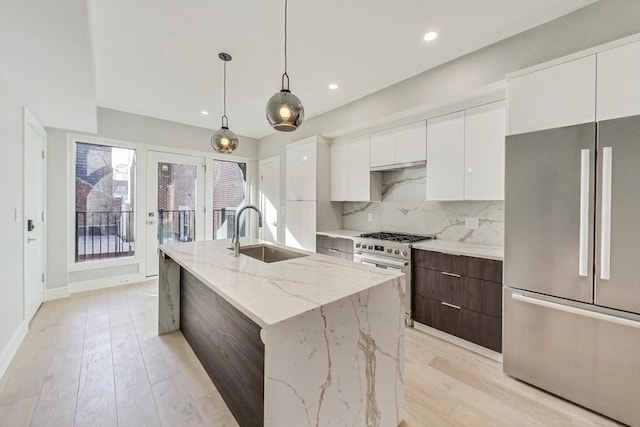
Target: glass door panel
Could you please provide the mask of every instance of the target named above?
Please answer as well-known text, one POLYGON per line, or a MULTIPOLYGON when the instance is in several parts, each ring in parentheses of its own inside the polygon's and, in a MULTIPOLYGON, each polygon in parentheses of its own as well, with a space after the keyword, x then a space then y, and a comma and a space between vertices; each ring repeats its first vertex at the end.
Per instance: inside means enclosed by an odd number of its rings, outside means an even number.
MULTIPOLYGON (((233 237, 236 220, 236 214, 238 209, 246 204, 247 198, 247 165, 243 162, 213 160, 213 231, 212 239, 225 239, 233 237)), ((246 218, 243 218, 243 222, 240 226, 240 236, 245 237, 245 224, 246 218)))
POLYGON ((189 242, 202 239, 204 235, 203 229, 204 221, 204 171, 203 158, 150 151, 147 158, 147 195, 146 228, 147 237, 146 276, 158 275, 158 247, 162 245, 189 242))

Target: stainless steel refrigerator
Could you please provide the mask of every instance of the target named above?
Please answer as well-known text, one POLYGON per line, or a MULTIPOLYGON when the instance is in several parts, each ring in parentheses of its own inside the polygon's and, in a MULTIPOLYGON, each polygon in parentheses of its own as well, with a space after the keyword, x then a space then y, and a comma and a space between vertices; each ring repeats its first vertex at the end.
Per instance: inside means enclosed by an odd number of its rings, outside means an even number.
POLYGON ((624 118, 510 136, 506 140, 505 223, 503 362, 504 371, 510 375, 630 425, 640 425, 640 116, 624 118))

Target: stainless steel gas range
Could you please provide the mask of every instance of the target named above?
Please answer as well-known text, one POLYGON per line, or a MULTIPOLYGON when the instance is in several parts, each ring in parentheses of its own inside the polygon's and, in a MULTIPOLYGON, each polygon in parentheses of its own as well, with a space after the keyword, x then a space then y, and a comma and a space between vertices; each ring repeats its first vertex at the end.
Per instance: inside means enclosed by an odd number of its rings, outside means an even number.
POLYGON ((435 239, 435 235, 418 235, 388 232, 376 232, 374 233, 364 233, 359 236, 354 238, 354 262, 360 263, 390 270, 395 270, 405 274, 406 287, 405 306, 405 310, 406 316, 405 321, 407 325, 412 325, 412 305, 411 270, 411 244, 426 240, 435 239))

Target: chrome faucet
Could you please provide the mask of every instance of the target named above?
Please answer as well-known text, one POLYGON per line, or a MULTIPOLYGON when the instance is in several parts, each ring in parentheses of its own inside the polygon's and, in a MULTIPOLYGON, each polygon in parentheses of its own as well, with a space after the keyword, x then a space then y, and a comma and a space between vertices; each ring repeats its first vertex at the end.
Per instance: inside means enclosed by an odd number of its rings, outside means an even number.
POLYGON ((240 252, 239 232, 239 228, 240 220, 242 213, 247 209, 252 209, 257 212, 259 219, 258 227, 262 227, 262 215, 260 211, 256 206, 252 205, 246 205, 239 210, 236 216, 236 219, 234 235, 232 239, 233 248, 234 252, 234 256, 238 256, 240 252))

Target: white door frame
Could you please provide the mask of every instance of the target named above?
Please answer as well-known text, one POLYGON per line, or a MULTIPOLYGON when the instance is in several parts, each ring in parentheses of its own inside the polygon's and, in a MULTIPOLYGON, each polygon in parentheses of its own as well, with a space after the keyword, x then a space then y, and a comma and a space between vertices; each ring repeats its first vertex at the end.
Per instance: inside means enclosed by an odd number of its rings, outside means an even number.
MULTIPOLYGON (((276 155, 259 161, 258 182, 258 195, 259 199, 258 201, 261 212, 265 215, 263 195, 262 192, 262 171, 265 164, 276 163, 278 172, 278 181, 277 185, 278 193, 278 205, 281 205, 281 193, 280 195, 281 180, 280 155, 276 155)), ((281 243, 280 238, 281 233, 280 228, 282 224, 281 217, 280 206, 275 206, 277 214, 277 227, 275 239, 275 243, 281 243)), ((260 239, 264 239, 264 230, 267 224, 263 224, 263 226, 260 230, 260 239)))
POLYGON ((28 151, 26 147, 27 141, 27 131, 29 127, 31 128, 43 137, 43 152, 42 171, 43 175, 42 192, 42 239, 41 243, 43 251, 42 266, 43 281, 42 282, 42 297, 43 303, 46 299, 46 283, 47 278, 46 269, 46 252, 47 248, 46 231, 46 218, 45 214, 47 198, 46 197, 46 172, 47 132, 31 112, 25 106, 23 109, 23 188, 22 222, 23 244, 23 318, 27 323, 32 319, 28 317, 27 308, 27 248, 28 242, 26 229, 27 225, 26 220, 27 201, 25 196, 27 192, 27 177, 28 171, 34 166, 29 163, 27 156, 28 151))
POLYGON ((157 235, 157 217, 149 218, 147 213, 152 212, 157 213, 157 167, 149 167, 152 163, 156 166, 160 162, 190 165, 197 166, 197 179, 195 199, 196 215, 196 227, 195 240, 199 241, 205 239, 205 227, 208 209, 206 209, 206 183, 205 172, 206 158, 203 156, 192 155, 161 151, 149 150, 146 154, 146 173, 144 197, 145 209, 142 214, 144 218, 144 239, 145 243, 144 250, 145 254, 144 261, 145 276, 148 277, 156 275, 155 268, 151 269, 149 263, 153 257, 151 240, 155 241, 151 236, 149 228, 152 225, 156 225, 153 235, 157 235), (156 203, 151 202, 150 196, 154 196, 156 203))

